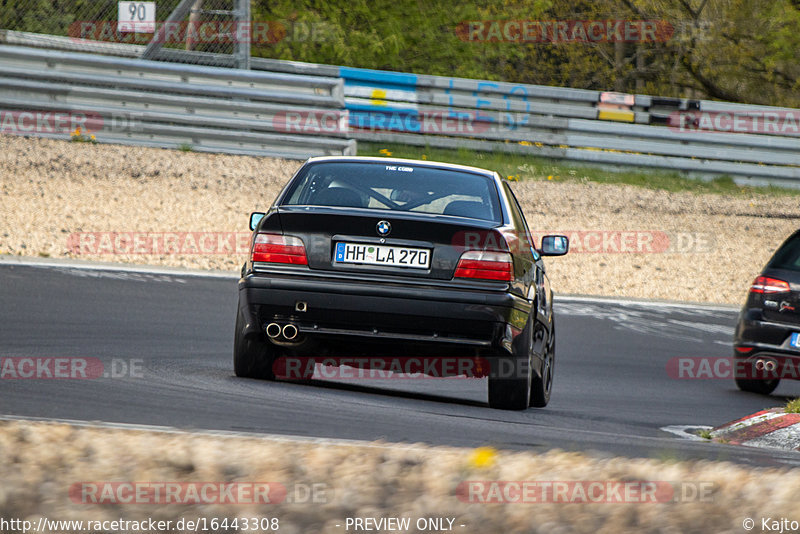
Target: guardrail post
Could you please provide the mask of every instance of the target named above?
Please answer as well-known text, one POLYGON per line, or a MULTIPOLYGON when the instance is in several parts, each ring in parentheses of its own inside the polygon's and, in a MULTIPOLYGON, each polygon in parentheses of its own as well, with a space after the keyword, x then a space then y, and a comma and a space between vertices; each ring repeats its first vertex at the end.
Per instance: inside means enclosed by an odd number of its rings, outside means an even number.
POLYGON ((236 0, 235 17, 237 22, 235 35, 236 35, 235 43, 234 58, 236 67, 240 69, 250 69, 250 59, 252 34, 251 19, 251 7, 250 0, 236 0))
POLYGON ((161 27, 157 30, 152 39, 141 56, 142 59, 154 59, 159 50, 162 48, 166 37, 166 32, 169 25, 180 22, 187 15, 194 4, 195 0, 182 0, 176 7, 161 27))

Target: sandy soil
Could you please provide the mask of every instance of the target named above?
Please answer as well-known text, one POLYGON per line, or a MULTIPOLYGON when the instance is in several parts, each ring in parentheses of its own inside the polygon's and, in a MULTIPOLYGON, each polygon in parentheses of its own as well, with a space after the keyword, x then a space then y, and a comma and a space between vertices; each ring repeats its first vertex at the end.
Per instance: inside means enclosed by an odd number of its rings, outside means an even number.
MULTIPOLYGON (((295 161, 68 142, 0 135, 0 254, 53 257, 65 257, 210 269, 238 270, 247 254, 234 246, 236 238, 246 237, 248 212, 266 208, 300 163, 295 161), (180 242, 181 249, 168 247, 157 254, 127 254, 101 245, 110 236, 101 232, 168 234, 186 232, 213 232, 217 245, 180 242)), ((637 187, 584 183, 528 180, 512 184, 535 234, 564 231, 572 238, 572 254, 548 260, 548 270, 555 292, 740 304, 750 283, 778 244, 797 228, 800 212, 797 198, 754 196, 731 197, 657 191, 637 187)), ((145 246, 136 251, 153 251, 145 246)))
POLYGON ((84 428, 58 424, 0 421, 0 517, 38 522, 40 516, 52 520, 175 520, 186 518, 278 517, 281 533, 343 533, 347 517, 409 517, 413 522, 424 517, 455 517, 455 533, 618 533, 622 532, 671 533, 740 533, 745 517, 754 519, 760 532, 762 516, 800 521, 796 499, 800 491, 800 474, 795 470, 753 469, 726 463, 591 458, 584 455, 554 451, 543 454, 500 452, 417 446, 318 444, 251 438, 84 428), (621 494, 621 502, 580 502, 581 496, 571 490, 557 497, 552 491, 537 494, 547 502, 480 503, 461 490, 466 482, 502 481, 603 483, 606 490, 592 495, 617 499, 607 483, 658 483, 659 490, 642 498, 621 494), (141 485, 156 483, 240 483, 270 483, 271 504, 219 503, 191 500, 187 485, 170 502, 150 503, 151 497, 133 497, 134 503, 120 503, 133 494, 116 492, 125 482, 141 485), (288 498, 278 504, 280 488, 285 488, 288 498), (93 504, 91 498, 105 499, 106 504, 93 504), (94 483, 97 490, 82 483, 94 483))

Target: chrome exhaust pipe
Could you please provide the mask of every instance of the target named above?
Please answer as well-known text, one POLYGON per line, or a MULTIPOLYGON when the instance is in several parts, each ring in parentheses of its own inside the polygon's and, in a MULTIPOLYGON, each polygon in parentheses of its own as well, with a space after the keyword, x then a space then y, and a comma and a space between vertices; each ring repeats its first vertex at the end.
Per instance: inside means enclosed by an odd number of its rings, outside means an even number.
POLYGON ((755 363, 756 370, 761 371, 766 371, 770 372, 775 370, 777 367, 777 361, 770 359, 758 358, 755 363))
POLYGON ((273 339, 278 338, 281 334, 281 326, 276 323, 270 323, 266 328, 266 332, 269 338, 273 339))
POLYGON ((297 337, 298 333, 299 333, 298 328, 292 324, 288 324, 283 327, 282 332, 284 338, 288 340, 292 340, 297 337))

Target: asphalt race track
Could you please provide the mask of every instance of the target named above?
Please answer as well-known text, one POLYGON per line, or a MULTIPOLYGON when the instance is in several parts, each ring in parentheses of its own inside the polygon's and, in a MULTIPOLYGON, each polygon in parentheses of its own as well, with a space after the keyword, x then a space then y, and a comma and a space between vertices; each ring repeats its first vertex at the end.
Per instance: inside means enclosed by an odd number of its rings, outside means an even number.
POLYGON ((729 356, 736 309, 722 307, 674 306, 593 299, 557 298, 557 358, 553 399, 548 407, 520 412, 491 411, 486 405, 486 381, 474 379, 313 381, 309 384, 238 379, 233 375, 231 356, 237 294, 235 276, 197 276, 191 273, 117 271, 56 264, 26 265, 4 262, 0 264, 0 357, 70 356, 99 358, 107 369, 124 375, 122 366, 135 362, 138 376, 84 380, 0 379, 0 415, 123 423, 299 436, 467 446, 491 445, 507 449, 541 451, 557 448, 605 456, 614 455, 676 459, 703 458, 769 466, 800 465, 800 454, 690 441, 661 429, 671 425, 718 425, 768 407, 778 406, 800 393, 800 382, 784 382, 770 398, 739 392, 731 380, 674 379, 669 376, 666 365, 671 358, 689 356, 729 356))

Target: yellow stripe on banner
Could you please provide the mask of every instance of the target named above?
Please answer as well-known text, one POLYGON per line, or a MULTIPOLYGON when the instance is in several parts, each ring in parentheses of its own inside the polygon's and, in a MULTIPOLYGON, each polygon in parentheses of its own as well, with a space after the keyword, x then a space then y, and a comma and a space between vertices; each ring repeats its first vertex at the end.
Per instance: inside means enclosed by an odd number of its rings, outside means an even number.
POLYGON ((386 97, 387 95, 387 91, 383 89, 373 89, 371 96, 371 104, 377 106, 383 106, 387 105, 386 97))
POLYGON ((598 113, 598 119, 605 120, 634 123, 635 118, 635 113, 629 110, 609 109, 600 109, 598 113))

